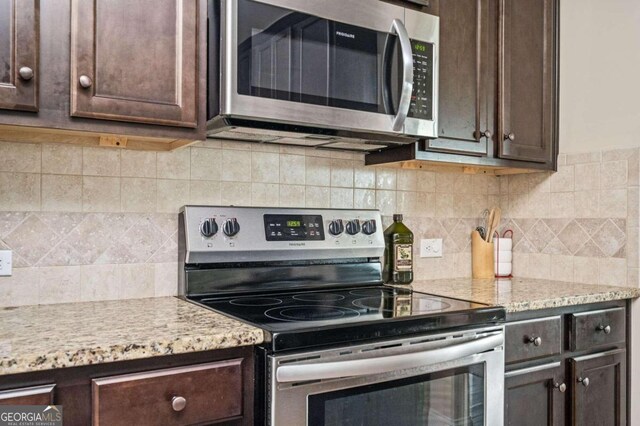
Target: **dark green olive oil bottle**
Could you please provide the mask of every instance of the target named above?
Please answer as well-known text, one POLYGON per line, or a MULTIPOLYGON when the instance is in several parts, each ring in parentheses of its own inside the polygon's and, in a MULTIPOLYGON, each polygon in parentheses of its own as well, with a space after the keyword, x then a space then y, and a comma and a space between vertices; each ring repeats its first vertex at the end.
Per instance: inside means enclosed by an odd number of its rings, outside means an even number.
POLYGON ((410 284, 413 280, 413 233, 402 223, 403 217, 401 214, 393 214, 394 223, 387 228, 384 232, 385 246, 383 276, 384 282, 390 284, 410 284))

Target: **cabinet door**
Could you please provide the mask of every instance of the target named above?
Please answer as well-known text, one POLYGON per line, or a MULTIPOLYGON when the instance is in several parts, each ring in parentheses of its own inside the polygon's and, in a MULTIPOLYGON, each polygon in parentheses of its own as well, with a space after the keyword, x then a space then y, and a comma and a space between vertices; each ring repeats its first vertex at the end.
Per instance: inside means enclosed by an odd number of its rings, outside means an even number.
POLYGON ((557 81, 556 68, 557 42, 556 0, 500 0, 500 35, 501 51, 500 70, 500 119, 499 156, 503 158, 553 164, 556 155, 557 125, 557 81))
POLYGON ((197 1, 189 0, 72 0, 71 43, 71 114, 75 116, 189 127, 195 127, 197 119, 197 1))
POLYGON ((39 30, 39 0, 0 0, 0 109, 4 109, 34 111, 38 111, 38 62, 39 30))
POLYGON ((576 426, 587 425, 610 426, 626 425, 626 351, 623 349, 570 359, 572 376, 572 424, 576 426))
POLYGON ((53 403, 53 394, 55 385, 43 385, 45 386, 40 386, 7 390, 3 391, 0 391, 0 405, 49 405, 53 403))
POLYGON ((490 0, 457 0, 439 2, 436 9, 440 20, 440 44, 439 53, 440 65, 438 129, 438 139, 427 140, 427 149, 485 155, 488 151, 488 143, 495 132, 492 110, 495 81, 495 65, 491 57, 496 55, 494 45, 490 39, 490 33, 491 20, 495 18, 495 13, 490 13, 490 0))
POLYGON ((564 369, 559 361, 551 364, 507 372, 505 380, 505 424, 515 426, 559 426, 565 424, 565 417, 566 395, 567 386, 564 380, 564 369))

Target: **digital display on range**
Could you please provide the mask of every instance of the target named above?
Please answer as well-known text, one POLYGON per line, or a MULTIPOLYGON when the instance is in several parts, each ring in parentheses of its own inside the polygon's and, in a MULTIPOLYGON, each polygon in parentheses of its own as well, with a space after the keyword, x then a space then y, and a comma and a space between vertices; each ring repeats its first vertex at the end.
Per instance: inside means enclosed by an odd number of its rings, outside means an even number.
POLYGON ((319 241, 324 240, 324 231, 322 217, 321 215, 264 215, 265 235, 267 241, 319 241))

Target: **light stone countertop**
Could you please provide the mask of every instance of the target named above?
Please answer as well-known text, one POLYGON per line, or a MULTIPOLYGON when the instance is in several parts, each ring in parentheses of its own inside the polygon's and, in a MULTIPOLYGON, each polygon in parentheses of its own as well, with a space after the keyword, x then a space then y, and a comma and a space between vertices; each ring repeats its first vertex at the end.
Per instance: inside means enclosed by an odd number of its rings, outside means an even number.
POLYGON ((174 297, 155 298, 27 306, 0 309, 0 375, 111 362, 259 344, 263 341, 263 334, 261 330, 174 297))
POLYGON ((516 312, 568 306, 634 298, 640 297, 640 288, 585 284, 546 280, 522 278, 517 278, 493 280, 473 280, 469 278, 461 279, 416 280, 410 285, 414 291, 422 292, 447 297, 461 299, 488 305, 503 306, 509 312, 516 312))

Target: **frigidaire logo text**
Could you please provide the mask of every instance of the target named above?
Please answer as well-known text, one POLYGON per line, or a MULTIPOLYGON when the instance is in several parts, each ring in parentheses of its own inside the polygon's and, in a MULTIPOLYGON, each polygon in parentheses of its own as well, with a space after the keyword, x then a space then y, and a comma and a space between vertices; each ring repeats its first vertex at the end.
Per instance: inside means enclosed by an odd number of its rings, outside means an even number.
POLYGON ((336 31, 336 34, 340 36, 349 38, 354 39, 355 39, 355 35, 350 33, 346 33, 341 31, 336 31))
POLYGON ((292 246, 304 246, 307 245, 303 242, 290 242, 289 245, 292 246))

